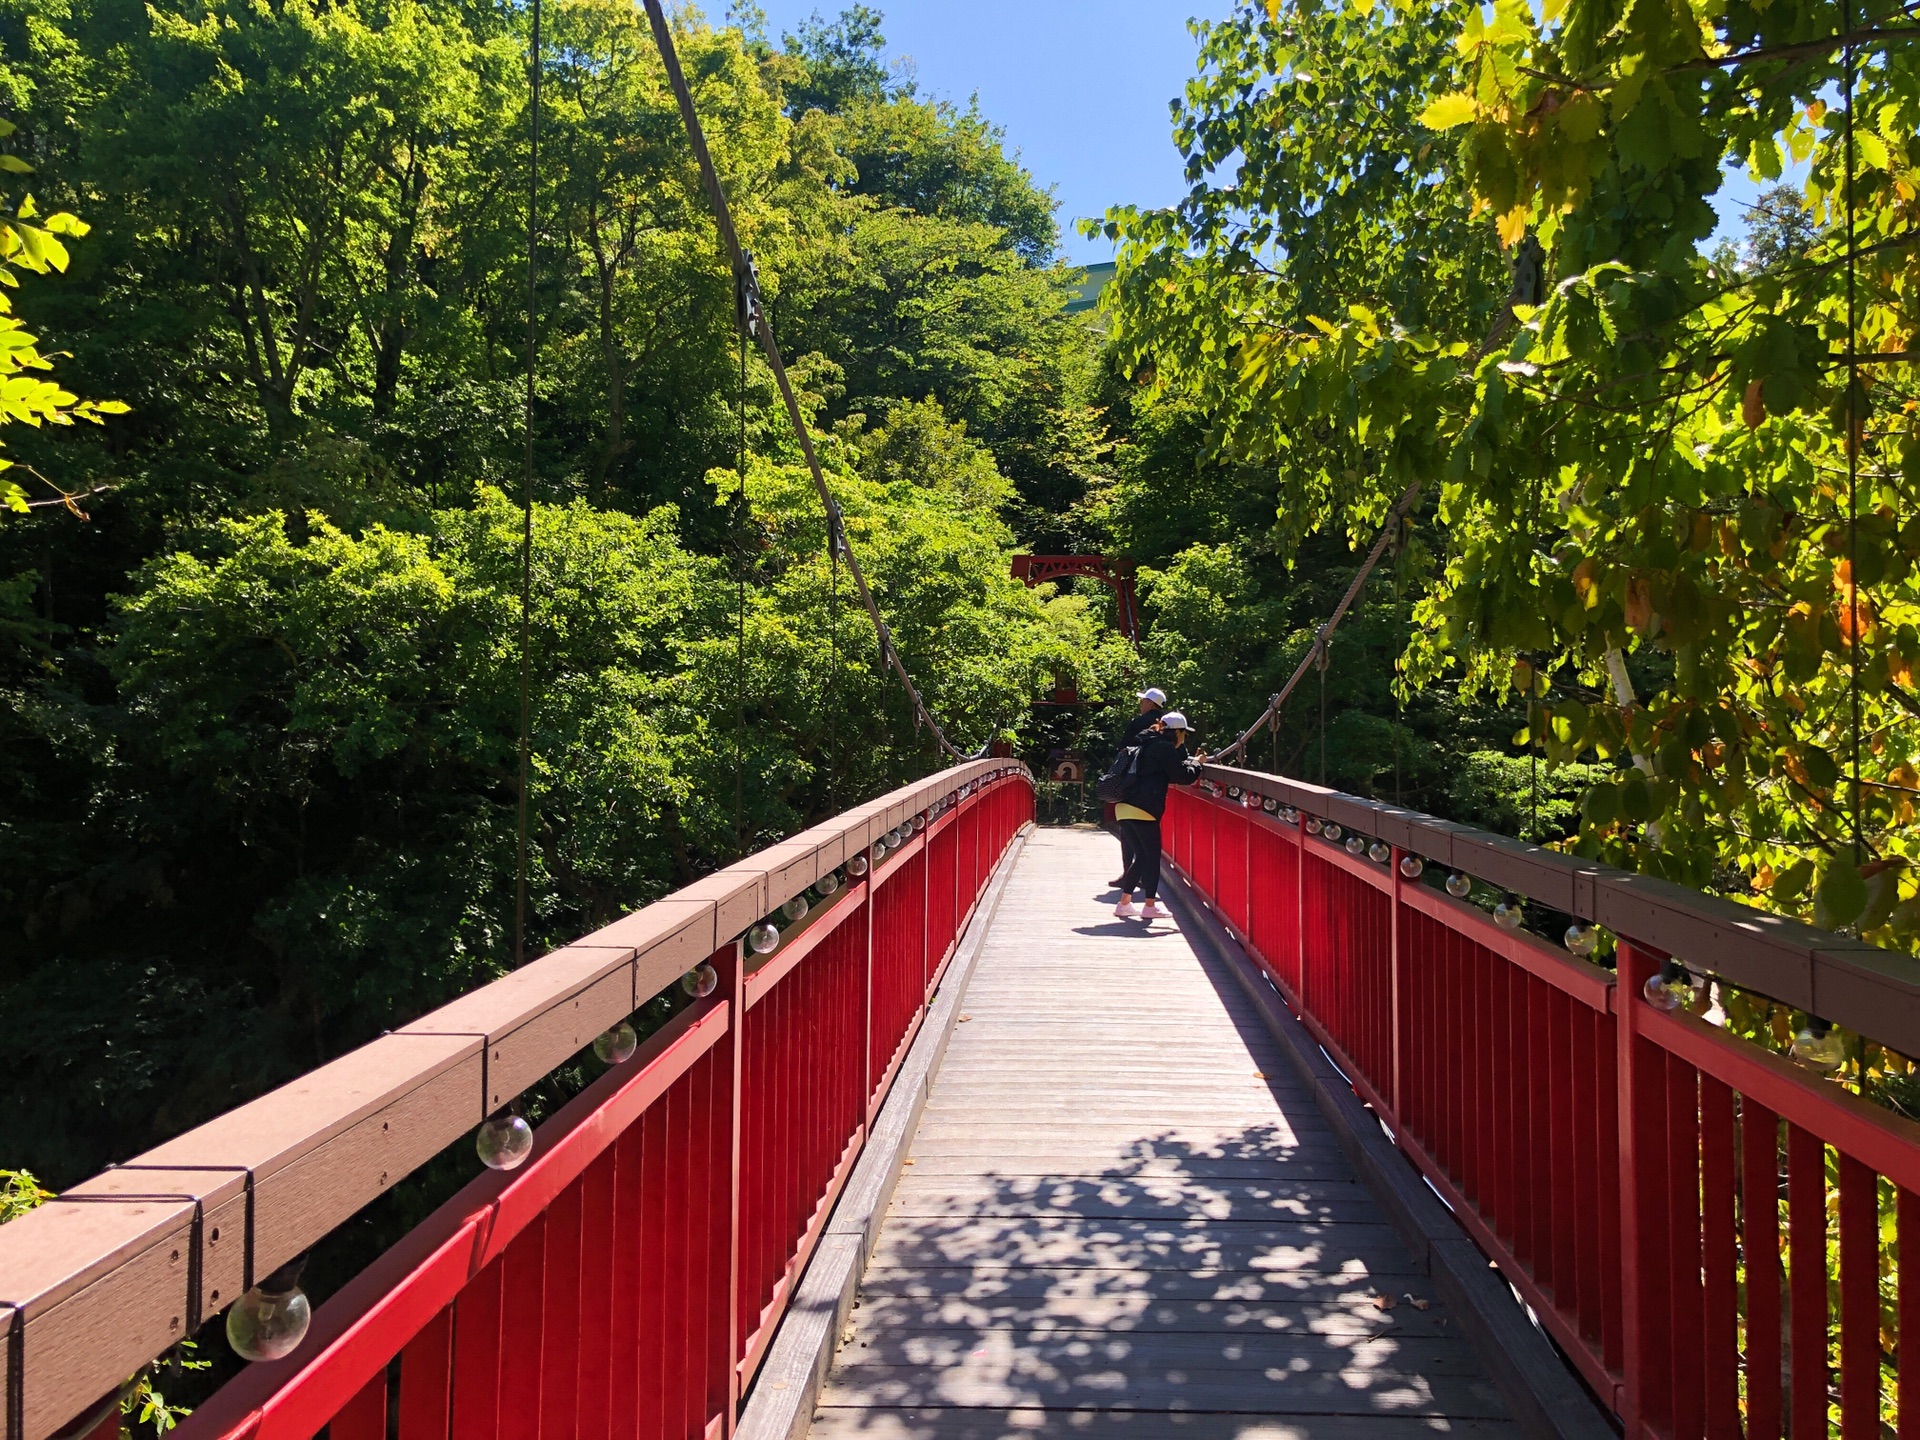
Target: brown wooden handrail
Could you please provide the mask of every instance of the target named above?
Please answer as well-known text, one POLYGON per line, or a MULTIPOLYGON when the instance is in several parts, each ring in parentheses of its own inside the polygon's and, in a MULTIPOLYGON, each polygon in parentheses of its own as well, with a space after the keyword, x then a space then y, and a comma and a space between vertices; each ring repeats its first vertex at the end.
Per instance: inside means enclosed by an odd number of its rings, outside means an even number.
POLYGON ((236 1299, 246 1288, 304 1250, 685 973, 887 831, 961 790, 1026 768, 1005 758, 968 761, 881 797, 697 881, 236 1109, 75 1187, 0 1229, 0 1387, 8 1397, 7 1435, 45 1435, 87 1397, 103 1394, 236 1299))
POLYGON ((1906 1055, 1920 1058, 1920 960, 1684 886, 1335 790, 1247 769, 1209 764, 1203 778, 1249 789, 1365 836, 1377 839, 1624 935, 1731 983, 1816 1015, 1906 1055))

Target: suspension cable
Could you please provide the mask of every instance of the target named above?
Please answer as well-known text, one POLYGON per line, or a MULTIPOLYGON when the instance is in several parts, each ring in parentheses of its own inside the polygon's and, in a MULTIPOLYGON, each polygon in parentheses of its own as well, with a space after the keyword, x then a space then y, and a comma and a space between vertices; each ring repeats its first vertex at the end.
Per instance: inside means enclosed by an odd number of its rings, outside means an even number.
POLYGON ((746 677, 746 579, 749 566, 747 525, 751 518, 746 503, 746 333, 743 327, 739 336, 738 431, 737 465, 739 488, 731 517, 734 543, 739 550, 736 558, 737 610, 735 687, 734 786, 733 824, 736 850, 744 855, 746 849, 743 826, 744 725, 746 677))
POLYGON ((754 261, 742 247, 701 127, 660 0, 644 0, 644 5, 697 162, 722 241, 747 304, 747 329, 761 346, 771 368, 827 519, 830 545, 837 541, 846 558, 849 575, 874 627, 882 662, 890 662, 909 698, 916 725, 926 724, 942 752, 955 761, 965 758, 950 741, 929 710, 894 645, 844 531, 841 511, 828 485, 762 303, 754 261))
POLYGON ((1232 743, 1213 758, 1226 764, 1243 752, 1249 740, 1276 716, 1290 694, 1315 664, 1322 666, 1329 642, 1376 566, 1403 519, 1418 501, 1421 488, 1417 482, 1408 487, 1391 508, 1367 557, 1331 616, 1318 632, 1311 647, 1280 691, 1256 720, 1232 743))
POLYGON ((517 827, 514 949, 516 966, 525 961, 530 819, 530 605, 533 537, 534 409, 537 351, 536 293, 537 271, 537 211, 540 177, 539 148, 541 108, 541 0, 532 0, 530 51, 530 157, 527 221, 527 316, 526 367, 523 424, 525 435, 522 494, 517 762, 517 827))

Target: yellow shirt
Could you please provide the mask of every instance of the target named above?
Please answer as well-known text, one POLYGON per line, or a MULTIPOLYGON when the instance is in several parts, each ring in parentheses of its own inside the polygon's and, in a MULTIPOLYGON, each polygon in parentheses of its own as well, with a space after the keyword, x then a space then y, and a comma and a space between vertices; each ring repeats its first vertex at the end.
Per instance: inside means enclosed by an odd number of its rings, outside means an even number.
POLYGON ((1115 809, 1116 819, 1127 820, 1152 821, 1157 818, 1138 807, 1124 803, 1118 803, 1115 809))

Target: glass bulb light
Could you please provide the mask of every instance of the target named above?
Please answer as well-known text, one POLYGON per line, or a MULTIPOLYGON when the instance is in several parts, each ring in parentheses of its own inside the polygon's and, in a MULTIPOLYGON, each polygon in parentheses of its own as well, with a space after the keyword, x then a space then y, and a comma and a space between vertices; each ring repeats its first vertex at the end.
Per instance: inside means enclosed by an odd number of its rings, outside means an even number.
POLYGON ((599 1035, 593 1042, 593 1050, 596 1057, 602 1064, 612 1066, 624 1063, 632 1057, 637 1048, 637 1035, 630 1023, 624 1021, 599 1035))
POLYGON ((1404 854, 1401 859, 1399 865, 1400 873, 1409 880, 1417 879, 1422 875, 1424 868, 1424 862, 1420 857, 1412 854, 1404 854))
POLYGON ((916 833, 924 831, 928 822, 927 814, 923 813, 914 817, 913 823, 913 827, 916 833))
POLYGON ((1454 872, 1449 874, 1445 883, 1445 889, 1453 898, 1464 899, 1469 895, 1472 887, 1471 878, 1460 872, 1454 872))
POLYGON ((870 867, 869 859, 864 852, 850 857, 847 863, 847 868, 850 875, 856 877, 864 876, 870 867))
POLYGON ((1505 898, 1496 905, 1493 915, 1496 924, 1502 928, 1510 931, 1519 929, 1524 918, 1521 905, 1510 897, 1505 898))
POLYGON ((1235 785, 1230 785, 1227 790, 1228 798, 1239 799, 1242 793, 1242 787, 1235 785))
POLYGON ((1362 837, 1355 835, 1347 838, 1345 842, 1345 848, 1349 854, 1359 857, 1366 849, 1366 842, 1362 837))
POLYGON ((306 1336, 311 1320, 311 1304, 298 1283, 305 1261, 303 1256, 273 1272, 258 1285, 246 1291, 228 1310, 225 1328, 230 1345, 241 1358, 251 1362, 275 1361, 291 1353, 306 1336))
POLYGON ((1281 814, 1282 820, 1289 824, 1298 824, 1300 819, 1299 812, 1293 807, 1289 806, 1282 809, 1281 814))
POLYGON ((805 918, 809 912, 809 904, 804 894, 794 896, 785 902, 782 908, 782 913, 789 922, 797 922, 805 918))
POLYGON ((778 928, 769 922, 762 922, 751 929, 748 933, 748 945, 755 954, 762 955, 770 954, 778 947, 780 938, 778 928))
POLYGON ((1563 936, 1563 942, 1566 949, 1575 956, 1584 958, 1592 955, 1597 947, 1599 938, 1597 930, 1593 927, 1576 921, 1567 928, 1563 936))
POLYGON ((1278 814, 1280 808, 1277 801, 1271 797, 1266 797, 1262 803, 1262 808, 1264 812, 1270 815, 1278 814))
POLYGON ((1368 848, 1369 858, 1376 863, 1386 863, 1390 858, 1391 852, 1389 847, 1384 842, 1376 841, 1368 848))
POLYGON ((1677 1009, 1693 997, 1693 979, 1684 965, 1678 961, 1668 960, 1660 970, 1649 976, 1643 988, 1644 997, 1654 1009, 1670 1012, 1677 1009))
POLYGON ((1308 834, 1315 835, 1321 834, 1323 829, 1322 822, 1316 817, 1308 817, 1305 827, 1308 834))
POLYGON ((884 861, 888 852, 884 839, 874 843, 871 854, 871 861, 877 865, 884 861))
POLYGON ((710 963, 704 963, 686 973, 682 978, 682 989, 689 995, 697 999, 703 999, 712 994, 718 986, 719 980, 717 969, 710 963))
POLYGON ((512 1170, 524 1162, 530 1153, 534 1139, 532 1128, 523 1116, 508 1110, 503 1110, 485 1120, 475 1133, 475 1147, 479 1158, 489 1169, 512 1170))
POLYGON ((836 872, 830 871, 816 881, 815 890, 823 899, 836 893, 841 886, 841 880, 836 872))
POLYGON ((1811 1071, 1824 1074, 1830 1074, 1840 1068, 1845 1058, 1845 1048, 1843 1038, 1826 1020, 1812 1015, 1796 1033, 1792 1043, 1792 1054, 1795 1061, 1811 1071))
POLYGON ((1339 841, 1343 834, 1342 826, 1334 822, 1328 821, 1322 824, 1322 835, 1330 841, 1339 841))

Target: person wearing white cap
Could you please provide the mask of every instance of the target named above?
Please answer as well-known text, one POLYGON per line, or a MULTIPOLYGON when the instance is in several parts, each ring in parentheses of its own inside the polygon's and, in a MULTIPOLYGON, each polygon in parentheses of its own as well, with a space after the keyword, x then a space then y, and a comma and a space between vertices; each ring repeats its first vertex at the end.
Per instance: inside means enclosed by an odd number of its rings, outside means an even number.
POLYGON ((1161 817, 1164 813, 1169 786, 1196 784, 1207 756, 1187 753, 1189 727, 1185 715, 1170 711, 1160 715, 1156 733, 1143 737, 1136 769, 1125 799, 1116 806, 1116 818, 1131 843, 1132 859, 1116 887, 1122 892, 1114 913, 1121 919, 1160 919, 1168 913, 1157 905, 1161 863, 1161 817), (1142 892, 1144 907, 1136 911, 1131 898, 1136 888, 1142 892))
MULTIPOLYGON (((1167 704, 1167 695, 1159 687, 1150 687, 1138 693, 1138 713, 1128 721, 1117 746, 1117 753, 1141 742, 1142 738, 1158 724, 1167 704)), ((1126 827, 1118 827, 1122 853, 1122 875, 1108 883, 1118 887, 1131 866, 1133 857, 1126 827)))

